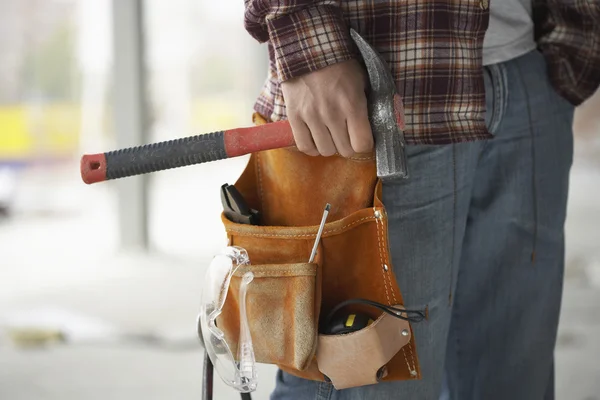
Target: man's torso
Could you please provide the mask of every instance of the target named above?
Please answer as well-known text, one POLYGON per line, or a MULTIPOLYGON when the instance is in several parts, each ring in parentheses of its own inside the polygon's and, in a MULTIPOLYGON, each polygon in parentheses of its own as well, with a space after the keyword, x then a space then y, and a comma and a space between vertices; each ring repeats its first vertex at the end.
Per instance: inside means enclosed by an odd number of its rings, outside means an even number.
POLYGON ((532 17, 532 4, 531 0, 496 0, 491 4, 489 26, 484 39, 483 50, 483 65, 489 65, 507 61, 523 55, 536 48, 536 43, 534 37, 534 23, 532 17))
POLYGON ((578 105, 593 94, 600 82, 600 0, 569 0, 567 9, 563 0, 436 0, 422 2, 384 0, 316 0, 309 5, 299 0, 247 0, 246 27, 262 40, 269 42, 270 62, 269 75, 254 109, 271 121, 286 119, 286 110, 279 77, 282 68, 288 72, 315 64, 313 49, 318 48, 322 63, 329 56, 333 63, 338 59, 333 52, 331 28, 347 29, 354 28, 383 56, 390 68, 405 103, 406 119, 406 139, 409 144, 442 144, 488 138, 489 134, 485 128, 485 96, 483 82, 483 65, 515 58, 537 47, 542 51, 548 63, 547 71, 554 88, 574 105, 578 105), (278 34, 287 33, 286 50, 290 59, 278 58, 275 47, 271 30, 275 26, 278 34), (283 24, 282 19, 299 12, 313 20, 307 33, 300 29, 302 21, 293 17, 283 24), (330 25, 339 18, 343 26, 330 25))

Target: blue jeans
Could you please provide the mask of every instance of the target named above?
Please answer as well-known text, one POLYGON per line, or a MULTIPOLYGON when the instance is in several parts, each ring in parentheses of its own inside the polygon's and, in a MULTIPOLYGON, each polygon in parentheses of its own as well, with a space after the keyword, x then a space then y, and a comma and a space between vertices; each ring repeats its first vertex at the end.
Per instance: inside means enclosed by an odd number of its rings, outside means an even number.
POLYGON ((330 384, 304 380, 279 371, 272 400, 385 400, 389 399, 424 400, 450 399, 455 400, 548 400, 554 398, 554 373, 553 356, 560 310, 564 264, 564 231, 569 175, 573 153, 572 123, 574 108, 554 92, 546 76, 545 62, 540 52, 535 51, 513 60, 485 68, 488 128, 494 136, 493 140, 440 146, 409 146, 410 180, 386 183, 382 196, 388 213, 393 265, 408 309, 429 308, 429 319, 413 325, 423 378, 419 380, 392 382, 337 391, 330 384))

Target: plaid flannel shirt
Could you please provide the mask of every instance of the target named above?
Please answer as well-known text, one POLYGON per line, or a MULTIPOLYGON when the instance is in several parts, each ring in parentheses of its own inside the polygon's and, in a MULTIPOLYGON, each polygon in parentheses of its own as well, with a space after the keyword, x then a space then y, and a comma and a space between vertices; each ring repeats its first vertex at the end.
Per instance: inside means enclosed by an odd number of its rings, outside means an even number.
MULTIPOLYGON (((359 57, 349 34, 349 28, 355 29, 381 54, 388 64, 404 102, 406 117, 405 137, 409 144, 441 144, 490 138, 485 125, 485 90, 483 80, 482 47, 489 20, 489 0, 429 0, 425 1, 371 0, 245 0, 245 28, 258 42, 268 43, 270 63, 268 76, 254 110, 273 121, 287 118, 280 82, 341 62, 359 57)), ((549 77, 557 91, 576 106, 592 95, 600 83, 600 0, 532 0, 538 47, 547 58, 549 77)))

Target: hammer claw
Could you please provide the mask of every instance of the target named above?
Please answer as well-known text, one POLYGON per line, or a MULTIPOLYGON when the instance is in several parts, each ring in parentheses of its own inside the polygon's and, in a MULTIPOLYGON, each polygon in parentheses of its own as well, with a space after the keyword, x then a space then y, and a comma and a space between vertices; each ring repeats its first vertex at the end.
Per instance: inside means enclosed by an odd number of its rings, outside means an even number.
POLYGON ((408 173, 404 135, 402 130, 404 126, 404 114, 401 99, 397 91, 394 79, 388 66, 384 60, 367 41, 362 38, 356 31, 351 30, 351 35, 359 50, 364 61, 368 74, 370 83, 369 98, 369 118, 376 146, 377 174, 381 179, 408 178, 408 173))

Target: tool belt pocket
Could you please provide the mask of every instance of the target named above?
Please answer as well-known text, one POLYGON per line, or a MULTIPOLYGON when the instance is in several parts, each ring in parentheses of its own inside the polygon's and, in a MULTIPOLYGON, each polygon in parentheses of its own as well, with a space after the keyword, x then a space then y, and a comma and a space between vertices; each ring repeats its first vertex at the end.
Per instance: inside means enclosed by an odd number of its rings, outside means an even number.
POLYGON ((237 354, 238 339, 240 330, 239 311, 240 303, 239 292, 242 276, 250 270, 254 276, 246 297, 246 311, 253 343, 256 362, 280 365, 292 369, 305 370, 315 353, 319 306, 320 288, 317 263, 282 263, 280 264, 252 264, 238 268, 231 281, 227 300, 223 312, 216 323, 225 334, 233 354, 237 354))
POLYGON ((406 321, 387 316, 379 310, 360 304, 350 304, 345 311, 366 316, 373 322, 357 332, 341 335, 330 335, 322 333, 322 319, 338 305, 351 299, 365 299, 389 306, 402 307, 403 301, 392 267, 388 241, 387 215, 381 200, 381 182, 377 179, 374 155, 358 156, 352 159, 340 157, 310 157, 294 149, 280 149, 253 154, 235 186, 251 208, 260 212, 260 225, 252 225, 233 222, 223 214, 222 219, 230 246, 240 246, 248 252, 250 264, 238 270, 232 280, 222 313, 216 322, 224 333, 232 352, 236 355, 239 332, 239 289, 241 276, 250 269, 256 277, 247 291, 246 306, 256 361, 276 365, 285 371, 303 378, 322 381, 330 379, 338 389, 390 380, 419 379, 420 371, 410 324, 406 321), (326 202, 332 206, 320 240, 314 263, 308 263, 326 202), (386 369, 382 375, 377 369, 383 365, 386 369))

